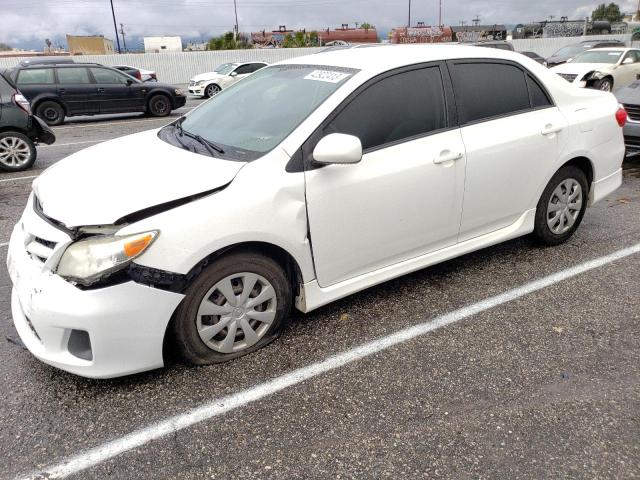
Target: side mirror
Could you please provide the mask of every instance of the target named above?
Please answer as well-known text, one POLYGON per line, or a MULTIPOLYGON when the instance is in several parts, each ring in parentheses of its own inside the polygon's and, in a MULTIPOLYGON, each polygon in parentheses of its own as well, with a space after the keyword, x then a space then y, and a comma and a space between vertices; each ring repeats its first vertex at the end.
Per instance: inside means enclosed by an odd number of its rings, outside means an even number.
POLYGON ((239 74, 235 71, 234 71, 229 74, 231 77, 235 77, 239 74))
POLYGON ((628 57, 623 60, 622 64, 625 65, 634 63, 633 59, 630 57, 628 57))
POLYGON ((313 157, 314 161, 320 164, 354 164, 360 162, 362 158, 362 145, 360 140, 357 136, 335 133, 326 136, 318 142, 313 152, 313 157))
POLYGON ((133 84, 133 80, 131 79, 126 79, 126 83, 128 87, 129 86, 133 84))

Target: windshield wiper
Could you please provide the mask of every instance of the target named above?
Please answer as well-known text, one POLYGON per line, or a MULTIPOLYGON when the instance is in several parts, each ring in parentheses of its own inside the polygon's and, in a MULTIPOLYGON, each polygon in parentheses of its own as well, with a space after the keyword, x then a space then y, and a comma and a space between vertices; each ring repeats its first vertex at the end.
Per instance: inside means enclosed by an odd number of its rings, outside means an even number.
POLYGON ((180 136, 186 136, 195 140, 206 148, 209 153, 213 156, 215 156, 215 151, 219 154, 223 154, 226 152, 222 148, 213 142, 205 139, 199 135, 183 130, 182 123, 186 117, 183 117, 176 121, 174 125, 180 136))

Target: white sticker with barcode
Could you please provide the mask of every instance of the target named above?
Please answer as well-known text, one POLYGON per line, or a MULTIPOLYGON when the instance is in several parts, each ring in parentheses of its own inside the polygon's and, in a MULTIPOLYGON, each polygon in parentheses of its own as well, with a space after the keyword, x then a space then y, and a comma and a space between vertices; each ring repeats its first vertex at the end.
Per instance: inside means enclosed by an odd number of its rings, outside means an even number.
POLYGON ((341 72, 325 70, 315 70, 307 75, 304 79, 320 81, 332 83, 338 83, 350 75, 349 73, 345 73, 341 72))

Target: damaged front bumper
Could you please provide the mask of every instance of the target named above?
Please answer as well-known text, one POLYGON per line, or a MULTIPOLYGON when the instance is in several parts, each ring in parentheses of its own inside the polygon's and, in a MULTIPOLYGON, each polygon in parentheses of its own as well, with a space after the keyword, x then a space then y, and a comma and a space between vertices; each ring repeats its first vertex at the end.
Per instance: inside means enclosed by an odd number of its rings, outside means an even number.
POLYGON ((61 253, 71 239, 36 215, 28 206, 23 216, 14 229, 10 240, 7 263, 13 285, 12 296, 12 314, 15 327, 21 339, 32 354, 45 363, 78 375, 93 378, 109 378, 163 367, 162 347, 167 326, 173 312, 184 296, 178 293, 157 289, 130 281, 102 288, 82 290, 52 272, 49 262, 61 253), (42 258, 34 241, 39 245, 53 245, 50 259, 42 258))

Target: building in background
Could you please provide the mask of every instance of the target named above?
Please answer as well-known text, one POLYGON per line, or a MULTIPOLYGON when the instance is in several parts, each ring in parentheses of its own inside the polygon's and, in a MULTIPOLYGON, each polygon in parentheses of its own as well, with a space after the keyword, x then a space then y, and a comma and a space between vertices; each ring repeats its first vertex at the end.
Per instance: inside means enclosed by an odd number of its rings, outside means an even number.
POLYGON ((419 43, 434 43, 449 42, 453 41, 453 34, 450 26, 426 26, 423 22, 419 22, 416 27, 399 27, 392 29, 389 35, 391 43, 396 44, 419 43))
POLYGON ((101 35, 85 36, 76 36, 67 34, 66 37, 68 50, 71 55, 100 55, 113 54, 115 53, 113 41, 101 35))
POLYGON ((323 30, 318 30, 318 35, 322 44, 326 44, 330 42, 345 42, 353 44, 366 43, 378 43, 379 41, 377 32, 375 28, 350 28, 347 24, 343 24, 341 28, 332 30, 328 28, 323 30))
POLYGON ((287 29, 285 25, 280 25, 278 30, 268 31, 264 30, 260 32, 251 32, 251 43, 258 48, 276 48, 282 46, 285 36, 289 34, 294 35, 294 30, 287 29))
POLYGON ((183 50, 182 40, 180 36, 156 36, 152 37, 143 37, 145 53, 156 53, 179 52, 183 50))

